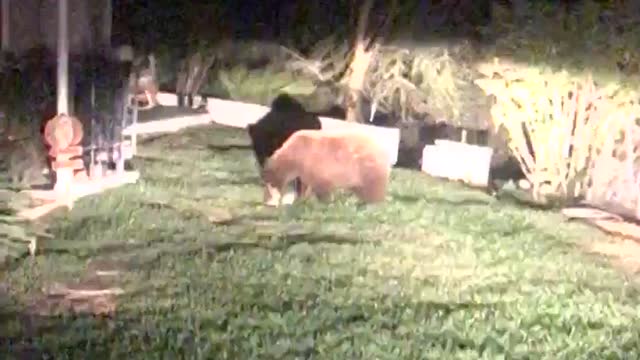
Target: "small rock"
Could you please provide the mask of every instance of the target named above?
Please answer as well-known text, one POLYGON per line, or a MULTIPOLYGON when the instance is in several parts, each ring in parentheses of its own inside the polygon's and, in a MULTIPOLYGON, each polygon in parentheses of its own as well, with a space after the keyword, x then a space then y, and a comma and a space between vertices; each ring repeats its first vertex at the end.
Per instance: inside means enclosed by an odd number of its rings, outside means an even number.
POLYGON ((126 264, 120 261, 115 261, 107 259, 90 259, 87 265, 87 271, 91 274, 99 276, 115 276, 121 274, 126 268, 126 264))
POLYGON ((214 208, 214 209, 206 209, 206 215, 209 221, 216 224, 220 224, 227 223, 235 219, 232 213, 225 209, 214 208))
POLYGON ((530 190, 531 188, 531 183, 526 179, 520 179, 518 182, 518 187, 523 190, 530 190))

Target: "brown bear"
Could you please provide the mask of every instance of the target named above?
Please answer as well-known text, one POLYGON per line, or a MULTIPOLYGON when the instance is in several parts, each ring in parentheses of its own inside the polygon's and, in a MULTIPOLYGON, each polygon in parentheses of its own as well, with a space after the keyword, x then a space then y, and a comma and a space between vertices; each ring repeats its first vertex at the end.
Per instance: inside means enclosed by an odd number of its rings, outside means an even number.
POLYGON ((368 136, 355 131, 343 130, 299 130, 290 136, 288 140, 266 161, 262 175, 266 193, 270 198, 267 204, 276 206, 280 205, 282 189, 292 180, 299 177, 304 187, 301 191, 303 198, 313 192, 320 201, 327 201, 333 191, 339 188, 351 191, 361 200, 367 203, 382 202, 385 198, 387 185, 391 169, 388 153, 368 136))

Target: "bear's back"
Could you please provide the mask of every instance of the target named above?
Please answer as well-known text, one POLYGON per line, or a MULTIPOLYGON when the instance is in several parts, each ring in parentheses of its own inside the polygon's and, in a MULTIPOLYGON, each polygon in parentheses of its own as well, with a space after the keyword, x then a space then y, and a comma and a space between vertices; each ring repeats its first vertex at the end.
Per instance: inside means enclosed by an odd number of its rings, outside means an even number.
POLYGON ((286 152, 288 156, 303 157, 312 162, 322 161, 323 162, 335 162, 339 165, 343 164, 345 165, 366 157, 368 161, 379 162, 388 162, 388 153, 370 136, 354 130, 332 129, 324 129, 322 130, 300 130, 293 134, 282 146, 278 151, 281 153, 286 152))

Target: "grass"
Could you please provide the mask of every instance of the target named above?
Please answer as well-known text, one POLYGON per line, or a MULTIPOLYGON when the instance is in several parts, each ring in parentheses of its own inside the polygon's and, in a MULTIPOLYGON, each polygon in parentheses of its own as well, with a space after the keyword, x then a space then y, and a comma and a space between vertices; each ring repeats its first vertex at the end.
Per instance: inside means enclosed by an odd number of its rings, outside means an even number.
POLYGON ((339 193, 334 202, 325 205, 312 200, 282 209, 264 208, 257 171, 244 132, 212 125, 144 142, 137 165, 143 175, 139 183, 79 201, 71 212, 55 214, 51 230, 55 237, 35 259, 23 261, 5 274, 0 337, 1 358, 17 357, 18 350, 52 355, 56 358, 174 358, 265 359, 298 358, 333 359, 538 359, 637 358, 640 354, 638 291, 634 281, 602 257, 588 253, 585 248, 611 241, 585 226, 563 222, 559 215, 500 202, 485 194, 409 171, 393 170, 388 203, 368 206, 360 205, 351 197, 339 193), (118 299, 116 316, 110 318, 70 315, 43 318, 28 314, 29 303, 43 286, 55 281, 77 280, 84 276, 88 259, 118 259, 127 270, 116 281, 127 292, 118 299))

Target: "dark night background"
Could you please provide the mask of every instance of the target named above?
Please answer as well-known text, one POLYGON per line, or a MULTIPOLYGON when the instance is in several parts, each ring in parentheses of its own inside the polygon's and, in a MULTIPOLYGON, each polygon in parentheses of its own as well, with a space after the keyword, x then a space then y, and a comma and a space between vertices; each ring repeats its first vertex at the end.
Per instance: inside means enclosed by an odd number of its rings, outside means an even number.
MULTIPOLYGON (((369 18, 368 33, 381 35, 384 44, 398 45, 411 51, 418 51, 429 46, 449 51, 465 40, 472 52, 454 58, 462 64, 474 62, 474 56, 496 54, 522 61, 559 67, 592 68, 596 70, 623 70, 625 79, 634 68, 616 47, 628 46, 616 44, 609 28, 630 33, 635 25, 619 14, 612 17, 610 7, 598 11, 596 26, 606 35, 593 41, 562 15, 573 14, 578 20, 589 19, 590 13, 582 13, 584 1, 428 0, 398 1, 399 6, 392 15, 389 0, 376 0, 369 18), (543 13, 548 17, 558 16, 565 32, 556 38, 547 39, 547 29, 536 28, 536 18, 543 13), (491 8, 497 4, 512 12, 516 19, 510 28, 503 28, 502 19, 496 19, 491 8), (376 33, 390 17, 391 25, 387 34, 376 33), (611 57, 596 46, 610 47, 611 57), (550 55, 549 48, 563 50, 550 55), (569 36, 582 36, 575 42, 569 36), (588 50, 601 57, 588 55, 588 50)), ((334 1, 215 1, 113 0, 112 45, 132 44, 139 54, 155 53, 162 64, 159 68, 161 89, 170 91, 174 88, 178 60, 186 58, 195 48, 210 50, 224 42, 239 44, 251 39, 264 44, 279 44, 306 56, 318 42, 330 35, 337 35, 337 40, 353 39, 361 1, 340 0, 334 1)), ((459 122, 475 129, 479 128, 478 143, 488 143, 486 119, 488 111, 484 95, 471 85, 464 95, 470 104, 459 111, 465 119, 453 119, 431 113, 417 115, 414 122, 404 120, 398 125, 398 114, 379 114, 392 119, 383 121, 401 127, 402 134, 430 133, 430 139, 422 139, 410 146, 413 154, 408 161, 410 167, 417 166, 419 150, 436 136, 455 139, 460 138, 459 122), (434 128, 435 118, 454 123, 434 128)), ((230 71, 237 67, 259 68, 265 64, 282 67, 266 48, 255 58, 245 62, 233 53, 243 51, 227 48, 219 53, 202 92, 208 95, 224 98, 232 98, 228 91, 221 90, 218 78, 221 71, 230 71)), ((335 96, 328 103, 313 110, 322 115, 344 118, 344 106, 335 96)), ((332 94, 338 86, 330 81, 319 84, 315 86, 329 88, 332 94)), ((24 89, 28 97, 34 97, 35 92, 24 89)), ((50 86, 54 84, 50 71, 50 86)), ((611 1, 598 1, 610 5, 611 1)), ((368 111, 365 105, 362 112, 368 111)))
MULTIPOLYGON (((155 44, 170 42, 181 43, 195 35, 206 41, 225 39, 256 39, 289 42, 301 29, 312 30, 319 39, 334 31, 345 32, 345 26, 354 23, 357 12, 352 11, 363 1, 340 0, 326 1, 265 0, 261 1, 208 1, 200 0, 184 2, 167 0, 114 0, 114 39, 124 38, 133 39, 138 46, 151 47, 155 44)), ((425 37, 437 33, 449 35, 479 36, 476 27, 491 24, 491 3, 509 6, 515 11, 529 3, 557 6, 556 10, 571 11, 581 0, 510 1, 506 0, 412 0, 399 2, 403 12, 395 21, 406 34, 408 29, 412 37, 425 37)), ((390 1, 376 0, 373 12, 379 17, 386 15, 390 1)), ((600 0, 599 3, 610 3, 610 1, 600 0)))

